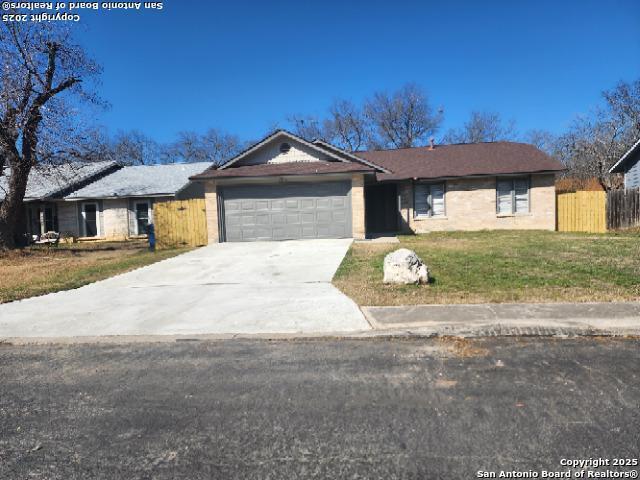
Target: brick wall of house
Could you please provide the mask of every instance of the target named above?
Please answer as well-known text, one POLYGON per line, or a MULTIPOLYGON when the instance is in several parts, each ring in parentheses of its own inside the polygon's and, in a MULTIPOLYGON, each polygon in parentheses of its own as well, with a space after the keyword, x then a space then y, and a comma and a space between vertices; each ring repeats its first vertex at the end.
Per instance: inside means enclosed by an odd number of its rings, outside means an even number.
POLYGON ((360 174, 353 174, 352 177, 351 200, 352 204, 352 230, 354 239, 365 239, 365 210, 364 187, 364 175, 360 174))
POLYGON ((208 242, 209 244, 218 243, 219 241, 218 212, 218 205, 217 190, 215 180, 209 180, 205 182, 204 189, 206 215, 208 242))
POLYGON ((556 230, 556 213, 555 178, 553 174, 531 175, 530 200, 530 211, 524 214, 508 215, 497 215, 496 210, 496 177, 470 178, 445 181, 445 217, 414 218, 413 201, 413 182, 405 182, 399 185, 401 226, 400 230, 406 232, 424 233, 431 231, 475 230, 490 229, 533 229, 556 230))

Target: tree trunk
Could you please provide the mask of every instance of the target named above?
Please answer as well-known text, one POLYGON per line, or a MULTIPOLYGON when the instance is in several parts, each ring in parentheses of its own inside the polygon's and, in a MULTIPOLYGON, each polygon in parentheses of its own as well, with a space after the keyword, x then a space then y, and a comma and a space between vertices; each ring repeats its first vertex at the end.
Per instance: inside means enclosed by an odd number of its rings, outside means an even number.
POLYGON ((31 166, 19 163, 9 162, 12 164, 11 173, 9 177, 9 188, 5 199, 0 206, 0 250, 5 249, 14 248, 16 244, 16 236, 25 232, 16 232, 16 226, 20 218, 24 213, 24 207, 23 200, 26 190, 27 182, 31 166))

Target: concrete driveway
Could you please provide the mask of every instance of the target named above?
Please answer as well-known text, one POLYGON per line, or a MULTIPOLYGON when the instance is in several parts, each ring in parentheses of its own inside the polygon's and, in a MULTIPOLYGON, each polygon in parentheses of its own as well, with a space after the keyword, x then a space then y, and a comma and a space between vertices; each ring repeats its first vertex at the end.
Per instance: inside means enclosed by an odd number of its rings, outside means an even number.
POLYGON ((77 289, 0 305, 0 337, 63 337, 113 335, 299 333, 364 331, 371 328, 355 303, 331 285, 330 281, 352 242, 348 240, 318 240, 219 244, 206 247, 124 274, 77 289))

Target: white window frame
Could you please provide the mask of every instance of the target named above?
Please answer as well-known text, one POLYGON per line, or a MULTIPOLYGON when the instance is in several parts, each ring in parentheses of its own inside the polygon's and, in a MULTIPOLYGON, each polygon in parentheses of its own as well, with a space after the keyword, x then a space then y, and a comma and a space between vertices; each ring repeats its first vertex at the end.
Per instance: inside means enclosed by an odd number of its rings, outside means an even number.
POLYGON ((148 200, 140 200, 134 202, 133 210, 134 216, 135 229, 136 235, 146 235, 146 231, 144 232, 139 232, 139 228, 137 214, 137 206, 143 204, 147 206, 147 215, 148 223, 150 224, 152 223, 151 208, 151 202, 148 200))
POLYGON ((495 188, 496 192, 495 196, 496 206, 496 215, 501 216, 528 215, 531 211, 531 176, 515 176, 513 177, 496 177, 496 181, 495 188), (510 195, 511 212, 499 212, 499 194, 498 183, 500 182, 511 182, 510 195), (519 180, 525 180, 527 183, 527 210, 524 212, 516 211, 517 204, 516 203, 515 182, 519 180))
POLYGON ((88 238, 101 238, 102 234, 100 222, 100 210, 98 202, 83 202, 81 205, 82 229, 83 237, 88 238), (88 237, 86 229, 86 205, 94 205, 96 209, 96 237, 88 237))
POLYGON ((414 184, 413 189, 414 196, 413 200, 414 212, 414 219, 438 218, 442 218, 446 217, 446 181, 441 182, 419 182, 414 184), (422 214, 418 213, 415 207, 416 203, 417 186, 429 187, 429 190, 427 202, 430 206, 429 210, 426 214, 422 214), (436 185, 441 185, 443 193, 443 210, 442 214, 433 214, 433 208, 431 188, 436 185))

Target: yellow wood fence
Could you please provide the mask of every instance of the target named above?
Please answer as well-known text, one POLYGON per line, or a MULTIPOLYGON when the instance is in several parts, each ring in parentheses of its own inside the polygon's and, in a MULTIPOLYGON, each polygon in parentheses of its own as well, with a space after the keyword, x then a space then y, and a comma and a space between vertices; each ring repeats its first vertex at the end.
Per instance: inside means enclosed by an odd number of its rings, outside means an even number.
POLYGON ((557 230, 564 232, 578 232, 603 233, 607 231, 606 216, 606 192, 602 191, 578 191, 573 193, 563 193, 557 195, 557 230))
POLYGON ((154 204, 154 223, 158 248, 182 247, 187 246, 197 247, 207 244, 207 231, 204 199, 190 199, 158 202, 154 204))

